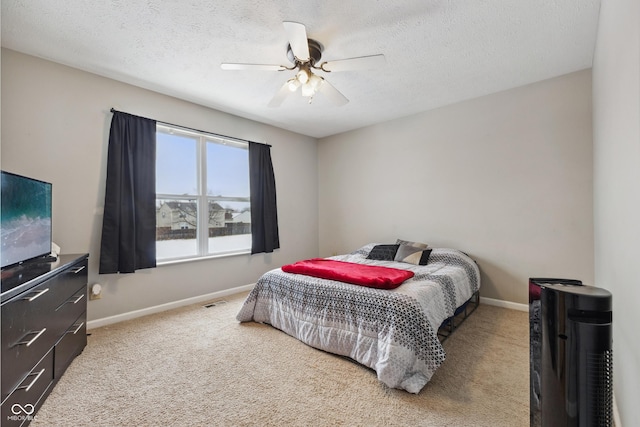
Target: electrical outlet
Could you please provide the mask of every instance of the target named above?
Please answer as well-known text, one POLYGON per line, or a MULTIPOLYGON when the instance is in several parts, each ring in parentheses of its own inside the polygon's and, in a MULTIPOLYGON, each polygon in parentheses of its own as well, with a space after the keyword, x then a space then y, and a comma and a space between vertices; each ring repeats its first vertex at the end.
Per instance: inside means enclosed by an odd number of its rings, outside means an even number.
POLYGON ((94 300, 101 299, 102 297, 102 290, 101 285, 96 283, 96 284, 91 285, 89 289, 89 300, 94 300))

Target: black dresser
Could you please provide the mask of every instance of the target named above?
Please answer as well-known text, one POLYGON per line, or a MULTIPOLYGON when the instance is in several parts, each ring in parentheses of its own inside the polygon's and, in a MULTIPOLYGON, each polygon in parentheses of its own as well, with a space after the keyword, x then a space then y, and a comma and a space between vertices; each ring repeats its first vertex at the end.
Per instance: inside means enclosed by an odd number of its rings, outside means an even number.
POLYGON ((55 384, 75 357, 80 354, 86 345, 86 321, 88 266, 88 254, 78 255, 61 255, 56 262, 31 261, 3 271, 1 279, 2 292, 1 297, 1 412, 0 425, 5 426, 24 426, 34 419, 38 410, 55 384))

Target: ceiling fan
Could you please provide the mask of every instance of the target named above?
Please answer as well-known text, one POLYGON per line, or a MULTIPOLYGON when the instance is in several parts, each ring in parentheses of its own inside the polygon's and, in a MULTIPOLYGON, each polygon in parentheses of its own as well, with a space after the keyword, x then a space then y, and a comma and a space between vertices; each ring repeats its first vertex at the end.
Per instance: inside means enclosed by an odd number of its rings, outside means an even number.
POLYGON ((321 93, 337 106, 345 105, 349 101, 344 95, 322 77, 314 74, 313 69, 328 73, 332 72, 380 67, 385 64, 385 56, 381 54, 324 62, 320 63, 323 47, 318 41, 308 38, 305 26, 301 23, 285 21, 283 25, 289 41, 287 52, 288 59, 292 62, 293 66, 279 65, 234 63, 221 63, 222 70, 261 70, 274 71, 297 70, 296 74, 285 82, 268 105, 272 107, 279 107, 287 96, 295 92, 300 88, 302 96, 309 98, 309 104, 315 95, 321 93))

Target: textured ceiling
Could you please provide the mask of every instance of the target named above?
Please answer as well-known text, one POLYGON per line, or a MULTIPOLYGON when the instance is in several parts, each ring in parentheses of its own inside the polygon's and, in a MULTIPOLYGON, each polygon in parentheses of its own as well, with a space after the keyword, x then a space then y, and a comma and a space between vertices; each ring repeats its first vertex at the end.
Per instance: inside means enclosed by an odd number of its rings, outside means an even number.
POLYGON ((236 1, 190 0, 1 0, 2 46, 247 118, 314 137, 327 136, 588 68, 592 66, 600 0, 480 0, 476 1, 430 0, 380 1, 323 0, 317 1, 248 0, 236 1), (279 109, 266 106, 293 71, 226 71, 219 68, 222 62, 273 64, 289 64, 286 54, 287 40, 282 21, 293 21, 305 24, 308 36, 324 44, 323 61, 384 53, 387 65, 379 69, 320 73, 351 101, 343 107, 335 107, 319 94, 309 105, 299 92, 287 98, 279 109))

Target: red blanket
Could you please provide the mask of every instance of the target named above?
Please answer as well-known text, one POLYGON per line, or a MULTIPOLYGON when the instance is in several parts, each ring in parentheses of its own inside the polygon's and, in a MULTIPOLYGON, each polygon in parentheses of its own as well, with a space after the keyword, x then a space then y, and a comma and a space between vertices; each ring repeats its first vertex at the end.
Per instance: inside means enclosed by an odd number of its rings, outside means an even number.
POLYGON ((405 270, 379 266, 366 265, 320 258, 315 258, 296 262, 297 263, 282 266, 282 270, 289 273, 301 274, 321 278, 339 281, 357 285, 385 289, 392 289, 396 288, 406 280, 414 276, 413 272, 405 270))

